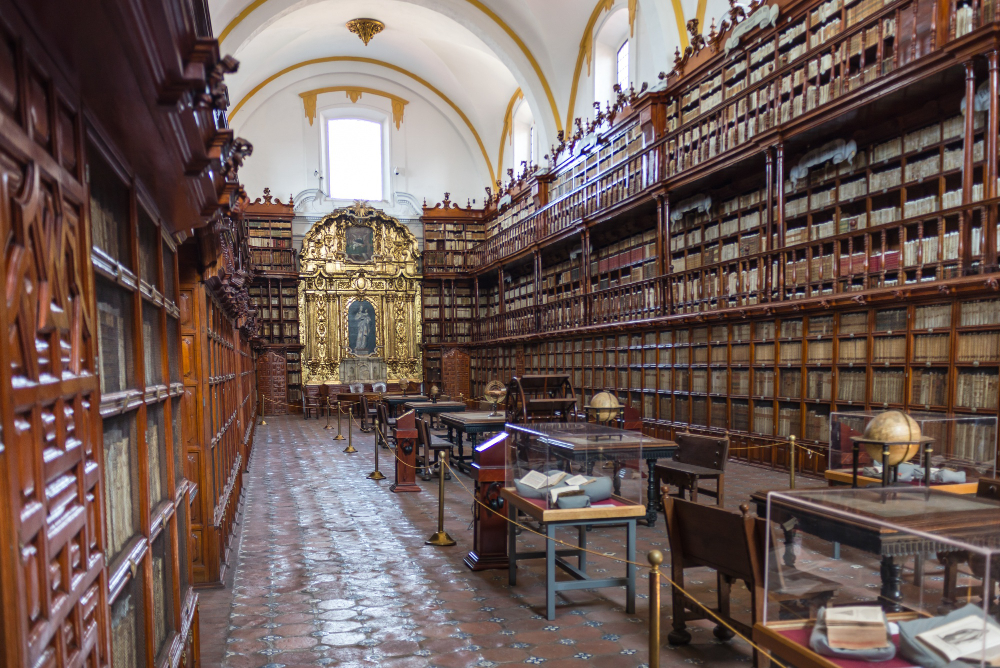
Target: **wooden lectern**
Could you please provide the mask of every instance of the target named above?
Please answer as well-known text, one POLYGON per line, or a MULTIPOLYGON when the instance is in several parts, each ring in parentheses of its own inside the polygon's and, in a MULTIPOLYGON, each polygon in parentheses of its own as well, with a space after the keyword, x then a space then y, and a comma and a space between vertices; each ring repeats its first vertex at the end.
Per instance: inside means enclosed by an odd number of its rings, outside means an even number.
POLYGON ((416 476, 416 467, 417 433, 415 412, 411 410, 397 418, 395 432, 397 445, 395 467, 395 482, 390 486, 390 490, 397 493, 406 492, 418 492, 422 490, 415 484, 416 476))
POLYGON ((473 571, 508 568, 507 547, 507 527, 505 502, 500 493, 505 483, 505 454, 508 436, 504 431, 474 449, 470 474, 475 482, 475 494, 477 501, 496 512, 489 510, 478 503, 474 504, 474 541, 473 548, 464 559, 464 563, 473 571))

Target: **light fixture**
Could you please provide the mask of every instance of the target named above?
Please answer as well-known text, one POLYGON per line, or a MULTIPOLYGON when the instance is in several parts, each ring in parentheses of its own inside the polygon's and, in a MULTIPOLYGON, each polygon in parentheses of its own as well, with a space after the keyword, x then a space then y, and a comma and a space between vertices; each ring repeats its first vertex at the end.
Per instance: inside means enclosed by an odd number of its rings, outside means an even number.
POLYGON ((346 26, 350 32, 357 34, 366 46, 375 35, 383 31, 385 27, 384 23, 374 19, 364 18, 358 18, 347 22, 346 26))

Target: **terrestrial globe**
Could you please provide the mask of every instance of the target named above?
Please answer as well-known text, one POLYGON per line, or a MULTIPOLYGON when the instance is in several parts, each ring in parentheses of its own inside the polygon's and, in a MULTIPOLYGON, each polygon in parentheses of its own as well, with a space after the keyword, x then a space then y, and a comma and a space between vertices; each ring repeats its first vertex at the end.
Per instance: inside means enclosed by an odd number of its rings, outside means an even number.
POLYGON ((865 450, 874 461, 882 462, 883 444, 889 443, 889 466, 894 466, 910 460, 918 453, 922 438, 920 426, 912 417, 900 411, 892 410, 878 414, 868 425, 861 440, 865 450))

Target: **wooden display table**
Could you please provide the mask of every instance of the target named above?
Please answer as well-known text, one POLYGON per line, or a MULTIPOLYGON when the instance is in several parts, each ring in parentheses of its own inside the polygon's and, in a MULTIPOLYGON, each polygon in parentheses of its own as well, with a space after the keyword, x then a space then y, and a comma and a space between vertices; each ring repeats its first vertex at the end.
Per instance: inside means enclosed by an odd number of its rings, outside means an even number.
POLYGON ((395 394, 393 395, 383 395, 382 398, 389 407, 390 417, 396 417, 397 407, 408 402, 420 402, 429 400, 428 396, 409 394, 410 395, 395 394))
MULTIPOLYGON (((831 487, 842 486, 851 486, 853 482, 853 474, 851 469, 830 469, 825 472, 824 476, 831 487)), ((979 482, 965 482, 967 483, 931 484, 934 489, 959 494, 975 494, 979 482)), ((858 474, 858 487, 867 487, 874 484, 881 485, 881 479, 864 476, 858 474)))
MULTIPOLYGON (((876 666, 880 668, 912 668, 914 665, 898 654, 891 660, 874 663, 820 655, 809 647, 809 639, 814 623, 805 619, 754 624, 753 641, 784 663, 800 668, 859 668, 863 666, 876 666)), ((917 617, 912 613, 894 613, 886 616, 893 622, 906 621, 917 617)), ((892 639, 898 648, 899 636, 893 635, 892 639)))
POLYGON ((644 506, 616 496, 586 508, 572 509, 549 509, 546 499, 530 499, 520 496, 514 488, 504 488, 501 493, 508 512, 508 558, 509 585, 516 586, 516 561, 530 559, 546 559, 546 614, 549 621, 555 620, 555 594, 560 591, 626 586, 626 613, 635 613, 635 566, 631 563, 626 564, 626 577, 591 579, 586 571, 587 554, 579 549, 557 549, 553 540, 556 536, 556 529, 562 527, 576 527, 578 532, 578 548, 586 548, 587 527, 608 526, 625 526, 627 535, 626 546, 626 560, 635 562, 636 519, 644 517, 646 510, 644 506), (544 552, 517 552, 517 528, 515 524, 519 511, 539 523, 547 539, 544 552), (569 574, 573 581, 556 581, 556 567, 569 574), (575 568, 563 557, 577 557, 578 564, 575 568))
MULTIPOLYGON (((602 427, 602 430, 608 433, 609 439, 600 442, 602 457, 615 461, 616 468, 614 477, 615 493, 620 491, 621 479, 618 475, 621 461, 633 458, 640 459, 646 460, 648 471, 647 500, 648 505, 645 515, 646 524, 650 527, 655 526, 658 506, 656 502, 658 495, 655 479, 655 466, 658 459, 672 458, 678 447, 676 442, 644 436, 639 432, 602 427)), ((556 455, 575 461, 593 463, 595 442, 582 433, 578 436, 564 432, 551 445, 553 451, 556 455)))
POLYGON ((434 416, 447 412, 460 412, 465 411, 466 407, 464 402, 454 401, 440 401, 436 402, 411 400, 403 404, 404 409, 415 411, 417 418, 420 419, 423 415, 427 415, 434 416))
POLYGON ((443 413, 439 415, 439 420, 448 430, 448 440, 457 445, 458 451, 455 466, 464 472, 469 473, 469 468, 464 452, 463 435, 468 435, 470 447, 475 448, 480 434, 501 431, 506 421, 504 413, 491 415, 490 411, 466 411, 443 413))

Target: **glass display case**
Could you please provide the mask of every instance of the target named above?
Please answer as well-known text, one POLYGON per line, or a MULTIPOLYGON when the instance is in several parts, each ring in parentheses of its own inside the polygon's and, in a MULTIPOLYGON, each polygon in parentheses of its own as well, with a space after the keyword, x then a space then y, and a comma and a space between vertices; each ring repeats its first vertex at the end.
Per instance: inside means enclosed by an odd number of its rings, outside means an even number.
MULTIPOLYGON (((897 472, 893 472, 893 482, 904 482, 922 485, 926 476, 925 449, 930 449, 931 485, 970 483, 981 477, 994 477, 996 470, 997 417, 972 414, 948 414, 936 412, 908 412, 907 414, 919 428, 919 433, 914 433, 913 444, 908 460, 899 464, 897 472)), ((853 483, 854 462, 857 455, 857 471, 860 481, 857 486, 862 487, 882 479, 880 447, 865 435, 877 417, 898 411, 847 411, 830 413, 830 438, 828 479, 844 483, 853 483)))
POLYGON ((764 608, 754 633, 755 639, 785 662, 796 665, 857 665, 858 660, 894 666, 942 667, 957 658, 964 664, 983 665, 1000 656, 1000 626, 991 612, 1000 572, 1000 504, 992 500, 922 487, 865 488, 861 489, 832 488, 768 493, 758 536, 764 547, 764 608))
POLYGON ((625 506, 642 506, 643 482, 641 468, 644 457, 644 436, 639 432, 627 431, 591 423, 567 423, 507 424, 506 429, 509 436, 506 462, 505 485, 524 499, 546 510, 625 506))

